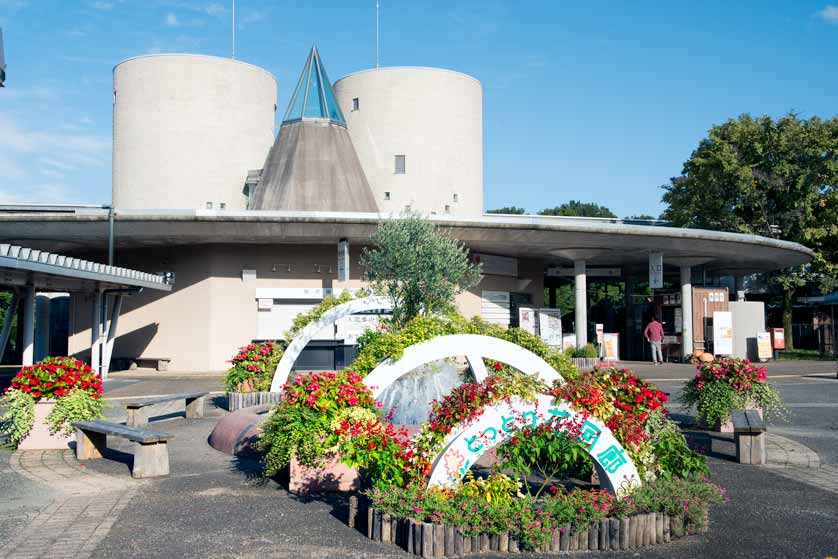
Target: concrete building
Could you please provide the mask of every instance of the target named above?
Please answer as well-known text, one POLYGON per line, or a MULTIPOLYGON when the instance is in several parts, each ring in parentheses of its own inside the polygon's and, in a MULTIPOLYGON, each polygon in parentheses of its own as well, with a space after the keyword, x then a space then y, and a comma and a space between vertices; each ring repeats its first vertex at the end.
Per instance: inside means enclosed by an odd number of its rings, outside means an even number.
MULTIPOLYGON (((275 141, 266 131, 273 127, 274 79, 263 70, 231 60, 181 55, 143 57, 120 63, 115 70, 114 141, 114 208, 0 206, 0 241, 104 261, 112 218, 117 265, 176 277, 172 292, 144 292, 124 300, 113 358, 167 358, 171 370, 223 370, 234 349, 255 339, 281 339, 296 314, 316 304, 326 293, 366 285, 359 255, 378 224, 407 208, 419 211, 468 246, 485 271, 480 284, 457 299, 462 313, 516 326, 519 307, 557 307, 559 290, 572 287, 572 312, 562 311, 565 331, 575 331, 577 346, 593 338, 595 322, 619 335, 620 357, 643 357, 642 329, 647 313, 663 314, 671 344, 681 357, 706 344, 707 313, 731 298, 721 279, 802 264, 813 254, 802 245, 753 236, 677 228, 611 219, 484 215, 482 196, 482 92, 477 79, 447 70, 424 68, 383 68, 355 73, 336 81, 333 91, 318 52, 311 51, 275 141), (620 309, 602 309, 589 301, 602 288, 619 287, 620 309), (662 253, 661 288, 648 289, 650 253, 662 253), (349 242, 349 276, 339 275, 337 254, 340 241, 349 242), (226 111, 233 115, 213 130, 205 117, 226 111)), ((91 340, 89 303, 83 294, 75 294, 70 315, 68 351, 84 357, 91 340)), ((323 332, 323 348, 342 346, 342 332, 323 332)))
POLYGON ((372 69, 351 74, 335 82, 335 94, 346 118, 349 131, 383 214, 398 213, 407 208, 426 214, 469 216, 480 216, 483 212, 482 86, 477 79, 457 72, 435 68, 413 68, 398 67, 372 69))
POLYGON ((276 80, 269 72, 249 64, 229 59, 187 54, 161 54, 132 58, 119 63, 114 69, 113 150, 113 206, 128 210, 155 208, 246 210, 247 200, 244 190, 249 170, 260 169, 273 142, 277 89, 276 80))

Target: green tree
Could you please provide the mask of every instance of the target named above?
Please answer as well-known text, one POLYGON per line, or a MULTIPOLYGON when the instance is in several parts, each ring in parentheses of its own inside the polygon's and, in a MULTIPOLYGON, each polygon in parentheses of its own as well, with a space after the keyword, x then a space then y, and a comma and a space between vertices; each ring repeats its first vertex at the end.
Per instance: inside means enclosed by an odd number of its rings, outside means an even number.
POLYGON ((382 222, 371 238, 372 248, 365 249, 362 256, 362 264, 366 267, 374 290, 390 298, 394 305, 393 321, 400 325, 421 314, 427 315, 453 311, 455 295, 479 283, 481 277, 479 265, 470 261, 467 248, 459 242, 446 236, 437 229, 435 225, 415 214, 405 214, 400 219, 382 222))
POLYGON ((494 214, 508 214, 521 215, 526 213, 526 209, 522 207, 512 206, 505 207, 489 210, 485 213, 494 214))
POLYGON ((607 218, 616 218, 617 216, 608 208, 595 203, 584 202, 572 200, 559 206, 544 209, 539 212, 539 215, 592 217, 607 218))
POLYGON ((628 216, 623 219, 630 220, 654 220, 659 219, 651 215, 647 214, 636 214, 634 215, 628 216))
POLYGON ((746 114, 712 128, 684 165, 681 176, 672 178, 670 184, 664 186, 663 200, 668 206, 662 217, 674 225, 754 234, 801 243, 815 251, 816 256, 811 264, 772 274, 770 279, 783 293, 783 319, 788 347, 793 348, 791 313, 796 291, 808 283, 818 283, 823 290, 832 289, 836 285, 838 241, 838 119, 822 120, 818 118, 801 119, 792 113, 775 121, 769 116, 754 118, 746 114))

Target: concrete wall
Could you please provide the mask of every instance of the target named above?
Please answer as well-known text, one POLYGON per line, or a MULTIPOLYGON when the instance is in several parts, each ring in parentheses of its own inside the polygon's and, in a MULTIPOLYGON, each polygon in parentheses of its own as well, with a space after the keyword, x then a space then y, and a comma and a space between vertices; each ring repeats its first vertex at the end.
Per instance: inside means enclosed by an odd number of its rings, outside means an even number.
POLYGON ((479 216, 483 211, 482 86, 475 78, 456 72, 432 68, 396 68, 368 70, 349 75, 335 82, 334 89, 362 166, 383 213, 400 213, 407 205, 422 213, 446 214, 446 207, 453 215, 479 216), (406 159, 406 174, 395 174, 395 155, 404 155, 406 159), (357 97, 359 109, 353 111, 353 101, 357 97))
MULTIPOLYGON (((127 251, 118 253, 118 265, 152 272, 171 271, 176 274, 175 288, 169 293, 147 291, 124 300, 113 355, 118 358, 171 358, 170 369, 178 371, 207 371, 228 369, 227 361, 237 347, 249 343, 257 334, 256 289, 261 288, 313 287, 322 288, 364 287, 363 270, 359 263, 362 246, 352 246, 350 252, 350 277, 348 282, 338 282, 336 275, 337 246, 328 245, 199 245, 127 251), (242 281, 242 269, 256 270, 256 281, 242 281)), ((477 287, 459 296, 456 302, 465 316, 481 316, 481 290, 496 290, 532 293, 534 306, 543 306, 543 262, 523 260, 518 263, 521 278, 487 275, 477 287)), ((72 300, 68 353, 89 360, 91 307, 93 298, 75 295, 72 300)), ((102 255, 84 255, 95 260, 102 255)))
MULTIPOLYGON (((228 369, 228 360, 235 349, 255 339, 257 326, 256 289, 267 287, 360 287, 362 270, 359 265, 360 247, 350 247, 350 280, 342 283, 336 279, 337 245, 281 245, 271 246, 202 245, 120 252, 118 265, 148 271, 173 271, 176 275, 175 287, 171 293, 145 292, 124 300, 113 357, 148 357, 171 358, 170 369, 182 371, 207 371, 228 369), (242 281, 242 269, 256 269, 257 281, 242 281), (315 272, 315 265, 331 265, 332 272, 315 272)), ((74 296, 70 328, 69 353, 89 360, 91 297, 74 296)))
POLYGON ((757 339, 756 338, 757 332, 765 331, 765 315, 764 302, 749 301, 729 302, 729 309, 732 316, 733 338, 733 357, 748 358, 754 361, 758 361, 757 339))
POLYGON ((186 54, 139 56, 119 63, 114 69, 113 150, 113 203, 117 209, 206 209, 209 201, 217 210, 223 202, 229 210, 246 209, 246 198, 242 192, 248 171, 262 167, 274 139, 274 120, 277 86, 275 78, 264 69, 230 59, 186 54))

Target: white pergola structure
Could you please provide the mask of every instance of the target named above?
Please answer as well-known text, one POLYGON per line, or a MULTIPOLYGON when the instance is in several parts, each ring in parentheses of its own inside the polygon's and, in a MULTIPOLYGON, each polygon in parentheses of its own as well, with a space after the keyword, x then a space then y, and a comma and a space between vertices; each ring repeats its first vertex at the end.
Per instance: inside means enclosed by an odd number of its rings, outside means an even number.
POLYGON ((33 364, 34 356, 35 321, 35 306, 36 294, 40 292, 68 292, 93 294, 92 315, 91 366, 103 380, 107 378, 123 297, 144 289, 171 291, 172 283, 169 279, 159 275, 97 263, 80 259, 8 244, 0 244, 0 286, 13 289, 13 296, 0 333, 0 360, 5 350, 18 304, 22 302, 23 331, 22 364, 28 366, 33 364), (112 296, 113 301, 109 308, 108 303, 112 296))

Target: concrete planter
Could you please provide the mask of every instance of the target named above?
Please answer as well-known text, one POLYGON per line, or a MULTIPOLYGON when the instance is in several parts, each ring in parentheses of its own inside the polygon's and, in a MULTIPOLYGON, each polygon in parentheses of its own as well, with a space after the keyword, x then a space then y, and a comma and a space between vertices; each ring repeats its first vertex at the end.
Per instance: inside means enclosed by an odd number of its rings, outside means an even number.
POLYGON ((282 393, 278 392, 227 392, 227 410, 233 412, 248 407, 279 402, 282 397, 282 393))
POLYGON ((600 362, 600 358, 575 358, 571 358, 571 359, 575 367, 581 371, 586 372, 594 369, 600 362))
POLYGON ((360 489, 360 478, 356 470, 340 462, 336 455, 327 455, 325 466, 318 468, 313 468, 302 465, 295 458, 291 460, 289 468, 289 492, 299 495, 314 492, 342 492, 360 489))
POLYGON ((65 436, 59 433, 54 435, 49 432, 49 428, 46 422, 47 417, 56 404, 56 400, 52 399, 42 399, 35 402, 34 416, 34 424, 32 429, 28 435, 22 440, 18 446, 18 450, 42 450, 65 449, 70 448, 69 443, 74 440, 73 435, 65 436))

